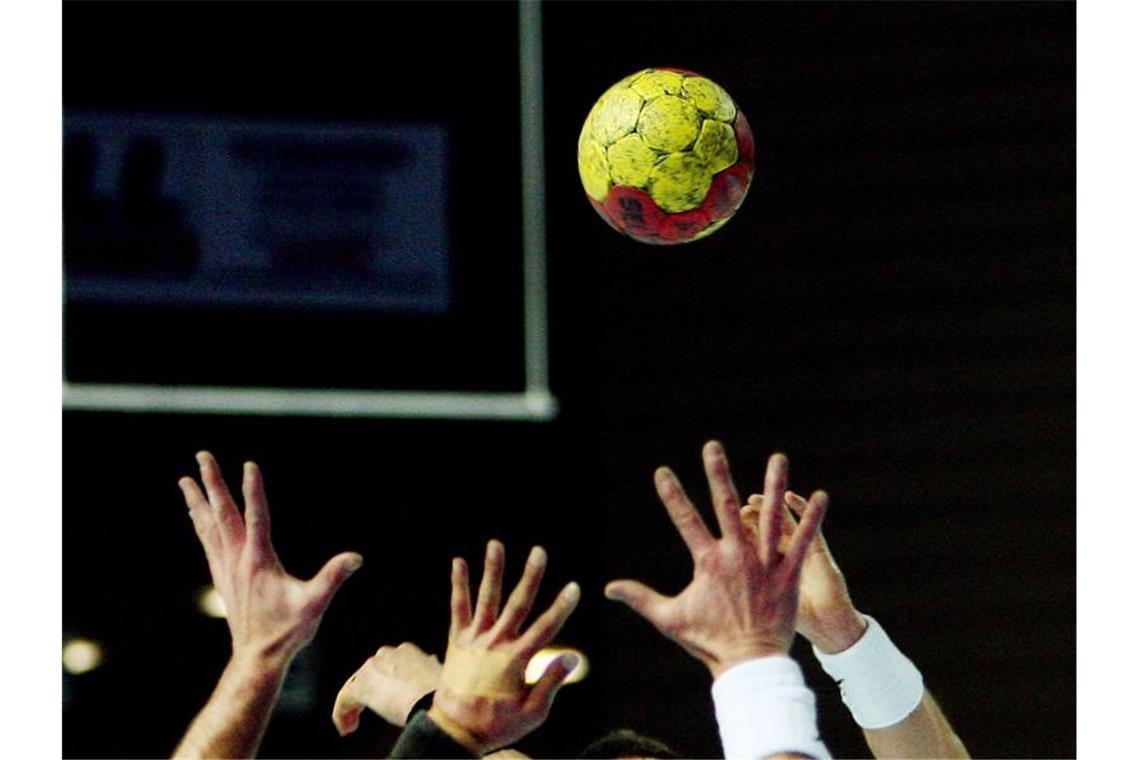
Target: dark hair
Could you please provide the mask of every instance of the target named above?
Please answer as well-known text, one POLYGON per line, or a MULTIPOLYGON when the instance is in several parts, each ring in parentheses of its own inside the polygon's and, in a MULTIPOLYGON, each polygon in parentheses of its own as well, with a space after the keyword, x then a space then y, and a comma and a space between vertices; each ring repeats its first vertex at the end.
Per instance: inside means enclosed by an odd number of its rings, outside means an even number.
POLYGON ((576 757, 600 760, 615 760, 619 758, 659 758, 663 760, 677 760, 680 756, 661 741, 641 735, 629 729, 618 729, 608 733, 591 743, 576 757))

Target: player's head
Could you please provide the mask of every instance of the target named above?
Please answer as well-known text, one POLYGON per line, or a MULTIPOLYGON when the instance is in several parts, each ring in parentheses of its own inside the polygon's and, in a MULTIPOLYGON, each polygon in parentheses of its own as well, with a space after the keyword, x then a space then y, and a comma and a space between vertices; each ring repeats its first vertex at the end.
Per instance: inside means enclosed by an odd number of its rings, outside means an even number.
POLYGON ((658 758, 665 760, 680 758, 678 754, 661 741, 641 735, 629 729, 619 729, 610 732, 594 741, 579 753, 577 757, 602 760, 615 760, 621 758, 658 758))

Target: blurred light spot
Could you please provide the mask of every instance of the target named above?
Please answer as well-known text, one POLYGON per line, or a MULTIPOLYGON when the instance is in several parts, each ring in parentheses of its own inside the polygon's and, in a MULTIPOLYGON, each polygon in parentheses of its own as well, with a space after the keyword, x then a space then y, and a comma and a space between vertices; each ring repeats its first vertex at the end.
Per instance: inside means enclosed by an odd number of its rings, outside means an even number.
POLYGON ((215 618, 226 618, 226 612, 224 603, 220 594, 213 585, 203 587, 198 593, 197 600, 197 607, 204 615, 215 618))
POLYGON ((85 673, 95 669, 102 663, 104 657, 101 645, 95 641, 76 637, 68 640, 63 646, 62 657, 64 669, 70 674, 77 675, 85 673))
POLYGON ((574 653, 579 659, 578 665, 571 672, 563 683, 575 683, 584 679, 589 671, 589 662, 585 655, 579 650, 563 647, 548 647, 540 650, 533 656, 526 667, 525 676, 526 683, 532 685, 538 681, 550 663, 563 653, 574 653))

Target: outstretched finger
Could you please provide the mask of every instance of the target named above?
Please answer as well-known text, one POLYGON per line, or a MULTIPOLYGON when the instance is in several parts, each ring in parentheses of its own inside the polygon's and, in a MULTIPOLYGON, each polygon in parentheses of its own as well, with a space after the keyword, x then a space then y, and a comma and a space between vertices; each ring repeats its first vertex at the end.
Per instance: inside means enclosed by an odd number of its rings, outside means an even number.
POLYGON ((201 451, 195 456, 200 467, 201 478, 218 525, 222 546, 227 555, 232 557, 241 551, 245 536, 245 527, 241 516, 225 482, 215 458, 207 451, 201 451))
POLYGON ((183 477, 178 482, 197 536, 205 553, 212 578, 216 584, 221 578, 225 577, 224 568, 225 557, 219 532, 213 512, 205 496, 195 481, 189 477, 183 477))
POLYGON ((270 519, 263 478, 259 467, 252 460, 244 463, 242 488, 245 505, 245 525, 249 546, 256 552, 256 556, 266 558, 275 558, 270 535, 270 519))
MULTIPOLYGON (((785 494, 785 503, 797 515, 802 517, 808 505, 808 501, 798 494, 790 491, 785 494)), ((814 538, 808 548, 808 554, 818 551, 829 553, 829 551, 825 537, 821 529, 816 532, 814 538)))
POLYGON ((796 493, 790 490, 785 492, 785 503, 797 516, 802 517, 806 509, 808 502, 803 497, 796 493))
POLYGON ((492 539, 487 545, 483 572, 472 622, 476 631, 480 632, 488 629, 494 624, 498 616, 501 596, 501 588, 505 557, 505 548, 499 540, 492 539))
POLYGON ((470 624, 472 615, 467 563, 463 558, 457 557, 452 560, 451 579, 451 595, 450 599, 451 621, 449 632, 449 640, 453 640, 459 632, 470 624))
POLYGON ((784 494, 787 488, 788 470, 788 461, 786 456, 778 452, 769 458, 765 478, 765 487, 760 511, 759 530, 759 557, 764 566, 771 566, 779 559, 778 549, 784 510, 784 494))
POLYGON ((740 498, 732 479, 727 456, 722 445, 716 441, 709 441, 703 448, 702 455, 706 476, 708 480, 714 508, 722 538, 735 542, 743 540, 744 532, 739 512, 740 506, 740 498))
POLYGON ((786 560, 793 572, 798 572, 813 540, 818 535, 820 526, 826 512, 829 501, 827 494, 822 491, 815 491, 807 504, 788 549, 786 560))
POLYGON ((654 480, 657 492, 671 519, 689 550, 694 557, 712 547, 715 541, 699 514, 687 496, 675 474, 667 466, 656 469, 654 480))
MULTIPOLYGON (((740 513, 744 528, 745 538, 749 546, 758 552, 759 542, 759 534, 758 529, 762 500, 762 496, 752 496, 749 503, 742 507, 740 513)), ((790 510, 784 507, 784 519, 781 528, 781 534, 777 550, 782 556, 786 551, 797 524, 790 510)))
POLYGON ((758 526, 760 510, 760 502, 753 503, 752 499, 758 499, 762 497, 751 496, 748 501, 740 510, 740 516, 743 527, 745 539, 753 546, 758 546, 759 538, 758 526))
MULTIPOLYGON (((759 519, 763 503, 763 495, 754 494, 749 496, 748 502, 741 510, 741 517, 744 522, 748 538, 757 546, 759 538, 758 533, 759 519)), ((785 496, 785 504, 783 508, 783 517, 781 527, 781 543, 793 534, 797 525, 796 519, 786 503, 791 492, 787 492, 785 496)))
POLYGON ((342 687, 336 697, 332 713, 332 720, 339 734, 344 736, 357 730, 360 716, 365 706, 359 696, 356 681, 367 664, 353 674, 342 687))
POLYGON ((335 556, 326 562, 321 569, 307 584, 311 594, 313 608, 318 610, 317 614, 322 614, 331 602, 333 597, 345 581, 362 566, 363 559, 360 554, 353 552, 345 552, 335 556))
POLYGON ((556 636, 578 604, 582 592, 576 582, 569 582, 562 590, 547 610, 540 615, 518 639, 518 647, 524 661, 528 661, 533 654, 546 645, 556 636))
POLYGON ((529 556, 522 577, 508 598, 495 626, 495 639, 504 636, 510 638, 517 636, 520 627, 532 608, 547 562, 547 554, 542 547, 534 546, 529 556))
POLYGON ((661 611, 669 599, 641 582, 630 580, 616 580, 606 585, 604 592, 606 598, 624 603, 634 611, 660 630, 664 631, 665 622, 662 618, 661 611))
POLYGON ((578 664, 579 659, 576 654, 567 652, 554 659, 547 667, 528 695, 524 705, 523 712, 536 716, 544 717, 549 713, 555 696, 570 674, 578 664))

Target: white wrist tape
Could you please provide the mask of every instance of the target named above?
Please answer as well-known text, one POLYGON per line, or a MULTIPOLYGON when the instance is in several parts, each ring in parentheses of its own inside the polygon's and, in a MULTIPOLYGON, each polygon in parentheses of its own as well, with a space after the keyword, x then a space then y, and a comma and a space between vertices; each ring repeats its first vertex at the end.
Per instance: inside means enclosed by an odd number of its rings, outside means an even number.
POLYGON ((813 647, 814 652, 825 672, 839 683, 842 699, 859 725, 866 729, 884 728, 902 721, 919 705, 925 692, 922 676, 914 664, 893 643, 879 624, 871 616, 863 615, 869 625, 862 637, 849 649, 833 654, 826 654, 813 647))
POLYGON ((787 656, 770 656, 747 661, 733 666, 713 682, 712 691, 719 731, 726 758, 762 758, 782 752, 802 754, 809 757, 825 759, 831 756, 820 739, 816 719, 815 696, 806 686, 798 664, 787 656))

